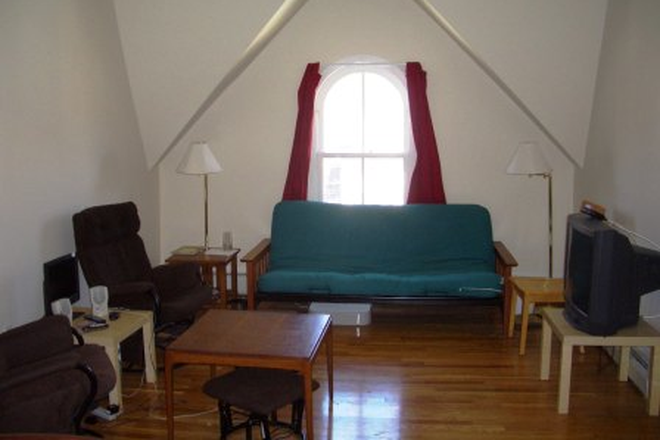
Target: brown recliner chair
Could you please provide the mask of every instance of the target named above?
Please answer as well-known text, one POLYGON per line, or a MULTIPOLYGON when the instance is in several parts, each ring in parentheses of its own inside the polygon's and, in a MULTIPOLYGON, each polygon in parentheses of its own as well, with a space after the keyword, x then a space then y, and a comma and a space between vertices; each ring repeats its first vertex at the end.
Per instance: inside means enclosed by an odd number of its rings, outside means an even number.
POLYGON ((115 384, 116 376, 109 358, 101 346, 90 344, 85 345, 81 337, 71 327, 67 318, 63 316, 48 316, 10 330, 0 334, 0 433, 79 433, 84 432, 81 426, 84 417, 97 401, 106 397, 115 384), (74 344, 73 332, 76 337, 78 344, 74 344))
MULTIPOLYGON (((152 267, 147 255, 143 241, 139 235, 140 221, 136 205, 132 202, 125 202, 88 208, 74 215, 73 222, 77 257, 89 286, 106 285, 109 293, 109 306, 143 310, 150 310, 154 312, 155 328, 157 332, 175 324, 191 324, 195 315, 212 297, 212 288, 203 284, 198 264, 188 263, 152 267)), ((128 356, 122 344, 122 352, 124 359, 128 356)), ((134 349, 129 353, 140 353, 134 349)))

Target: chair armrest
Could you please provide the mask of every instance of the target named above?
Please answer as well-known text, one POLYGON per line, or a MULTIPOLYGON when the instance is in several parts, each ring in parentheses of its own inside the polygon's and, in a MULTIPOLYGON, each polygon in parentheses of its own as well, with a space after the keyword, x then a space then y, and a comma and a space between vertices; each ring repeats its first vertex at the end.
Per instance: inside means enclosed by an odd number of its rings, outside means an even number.
POLYGON ((46 357, 38 361, 29 363, 10 370, 4 373, 0 377, 0 393, 1 393, 11 388, 31 383, 41 377, 51 375, 63 371, 75 369, 80 362, 79 357, 73 350, 59 355, 46 357))
POLYGON ((266 273, 269 267, 271 244, 271 239, 263 239, 253 248, 240 259, 246 265, 247 285, 247 296, 248 310, 254 310, 256 306, 256 295, 258 279, 262 274, 266 273))
POLYGON ((143 310, 151 310, 156 317, 160 309, 160 299, 155 284, 147 281, 139 281, 137 282, 130 282, 107 286, 109 294, 109 306, 114 307, 122 307, 130 309, 143 310))
POLYGON ((71 329, 72 334, 76 342, 77 347, 78 346, 82 346, 86 344, 85 343, 84 338, 80 332, 77 328, 72 326, 71 329))
POLYGON ((154 267, 152 273, 154 281, 159 290, 177 290, 193 288, 202 284, 200 265, 192 262, 182 262, 173 264, 165 264, 154 267))
POLYGON ((68 356, 68 358, 48 359, 35 368, 31 365, 10 377, 3 377, 0 381, 0 422, 3 432, 57 432, 72 431, 79 432, 82 420, 89 410, 96 394, 96 378, 93 370, 76 356, 68 356))
POLYGON ((496 272, 503 278, 503 303, 502 305, 504 332, 506 335, 509 327, 510 314, 509 311, 511 306, 512 296, 511 279, 513 266, 514 267, 518 266, 518 262, 513 256, 503 242, 497 241, 494 244, 496 256, 496 272))
POLYGON ((67 318, 63 316, 53 315, 16 327, 0 334, 0 371, 10 370, 23 365, 36 362, 45 357, 55 356, 70 350, 73 346, 73 340, 71 334, 71 327, 67 318))

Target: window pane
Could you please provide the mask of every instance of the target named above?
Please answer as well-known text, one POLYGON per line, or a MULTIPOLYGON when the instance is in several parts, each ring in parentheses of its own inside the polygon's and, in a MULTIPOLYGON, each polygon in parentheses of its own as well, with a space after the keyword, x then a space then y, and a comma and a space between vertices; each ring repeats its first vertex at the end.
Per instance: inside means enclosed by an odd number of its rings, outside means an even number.
POLYGON ((364 204, 402 205, 404 201, 404 164, 402 158, 367 158, 365 161, 365 197, 364 204))
POLYGON ((404 104, 401 94, 390 80, 378 74, 372 73, 365 73, 365 111, 364 120, 365 142, 365 151, 375 153, 402 153, 404 149, 404 104))
POLYGON ((360 73, 354 73, 346 76, 337 81, 330 90, 324 100, 323 117, 322 145, 325 152, 341 153, 350 152, 357 153, 362 151, 362 82, 360 73))
POLYGON ((362 180, 361 159, 357 158, 324 158, 322 167, 323 177, 323 201, 331 203, 352 204, 362 204, 362 180))

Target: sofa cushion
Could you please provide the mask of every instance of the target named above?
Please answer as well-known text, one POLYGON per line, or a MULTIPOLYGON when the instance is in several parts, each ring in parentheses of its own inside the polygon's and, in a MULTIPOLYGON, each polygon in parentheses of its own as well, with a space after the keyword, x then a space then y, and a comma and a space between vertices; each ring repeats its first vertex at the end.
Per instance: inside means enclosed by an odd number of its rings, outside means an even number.
POLYGON ((428 204, 397 206, 351 206, 313 202, 281 202, 274 209, 271 237, 270 270, 287 269, 329 271, 344 273, 356 273, 367 272, 397 274, 421 273, 432 272, 445 265, 460 261, 462 265, 484 264, 494 272, 495 257, 493 245, 490 215, 486 209, 477 205, 434 205, 428 204))
POLYGON ((259 280, 259 290, 264 293, 292 293, 310 295, 359 295, 382 296, 454 297, 491 298, 499 296, 501 292, 501 277, 495 273, 486 271, 412 274, 360 273, 351 273, 281 270, 265 273, 259 280))
POLYGON ((313 202, 287 202, 276 204, 273 217, 269 271, 259 278, 259 291, 266 293, 283 293, 392 296, 465 296, 481 298, 497 297, 501 292, 501 278, 496 272, 490 215, 483 206, 470 205, 351 206, 313 202))

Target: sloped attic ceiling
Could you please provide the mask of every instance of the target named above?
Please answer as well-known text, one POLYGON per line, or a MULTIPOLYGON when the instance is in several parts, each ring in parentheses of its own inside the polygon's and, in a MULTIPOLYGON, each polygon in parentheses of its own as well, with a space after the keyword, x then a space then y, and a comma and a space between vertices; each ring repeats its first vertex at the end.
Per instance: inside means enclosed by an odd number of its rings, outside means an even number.
POLYGON ((472 48, 504 81, 566 150, 576 164, 581 166, 584 162, 598 64, 608 2, 604 0, 510 0, 494 2, 490 0, 427 0, 450 21, 472 48))
POLYGON ((238 2, 231 0, 193 0, 183 2, 179 0, 115 0, 116 15, 130 84, 148 166, 152 168, 161 158, 173 140, 223 77, 234 68, 251 42, 282 4, 282 0, 261 0, 254 2, 238 2))
MULTIPOLYGON (((304 7, 305 0, 263 0, 244 2, 225 0, 194 0, 183 2, 176 0, 115 0, 118 24, 148 167, 156 165, 199 111, 217 97, 210 96, 244 61, 246 50, 268 21, 286 6, 304 7)), ((607 3, 603 0, 504 0, 497 2, 486 0, 401 0, 430 6, 447 18, 456 30, 553 135, 573 162, 581 165, 584 159, 598 59, 607 3)), ((355 0, 373 3, 374 8, 378 8, 378 0, 355 0)), ((319 54, 319 61, 332 62, 323 58, 323 54, 319 54)), ((333 0, 308 0, 314 2, 333 0)))

